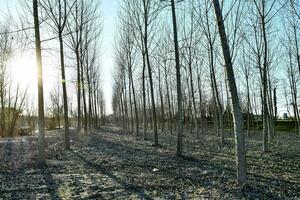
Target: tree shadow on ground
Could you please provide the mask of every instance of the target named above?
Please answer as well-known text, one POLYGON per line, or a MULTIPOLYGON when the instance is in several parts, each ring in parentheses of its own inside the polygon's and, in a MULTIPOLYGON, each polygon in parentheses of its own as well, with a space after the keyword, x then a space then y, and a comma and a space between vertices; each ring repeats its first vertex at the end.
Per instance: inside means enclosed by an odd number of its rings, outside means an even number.
MULTIPOLYGON (((153 169, 153 168, 158 167, 162 176, 172 177, 179 181, 187 180, 194 184, 199 185, 205 188, 211 188, 211 184, 214 183, 213 187, 223 193, 229 193, 239 198, 261 195, 273 199, 280 199, 281 197, 269 190, 270 186, 267 184, 275 180, 273 178, 258 176, 251 174, 253 176, 258 180, 260 184, 255 186, 250 186, 241 191, 235 187, 229 186, 235 181, 235 168, 230 165, 226 167, 226 163, 222 161, 218 162, 206 158, 200 159, 190 156, 177 157, 169 152, 157 151, 154 149, 141 149, 144 147, 136 146, 132 147, 125 143, 122 144, 118 141, 110 140, 103 138, 106 137, 93 132, 90 136, 87 146, 93 147, 92 151, 88 153, 82 151, 83 155, 91 154, 93 150, 97 152, 101 152, 108 157, 116 157, 117 161, 128 166, 131 164, 136 167, 153 169), (185 169, 192 169, 193 174, 189 173, 185 173, 185 169), (200 173, 202 172, 208 170, 208 173, 200 173), (225 172, 226 176, 221 176, 225 172)), ((105 133, 111 133, 115 134, 114 130, 107 128, 102 130, 107 132, 105 133)), ((283 181, 281 184, 293 184, 288 181, 283 181)), ((273 185, 272 187, 280 189, 281 185, 273 185)), ((122 133, 116 133, 119 135, 122 133)), ((152 189, 148 187, 147 189, 152 189)))
POLYGON ((138 195, 141 199, 146 199, 150 200, 154 199, 152 198, 146 194, 142 187, 135 185, 116 176, 105 168, 104 168, 100 165, 93 162, 87 159, 83 156, 77 152, 73 151, 72 151, 74 155, 75 155, 79 158, 87 165, 95 169, 105 175, 112 179, 117 183, 121 185, 122 187, 128 191, 132 192, 138 195))
MULTIPOLYGON (((71 194, 74 198, 83 191, 91 192, 87 198, 102 199, 108 198, 107 191, 124 198, 130 195, 140 199, 150 199, 154 198, 171 199, 180 198, 171 195, 182 192, 181 199, 189 198, 190 192, 185 197, 184 192, 191 189, 204 188, 205 193, 210 195, 212 190, 217 191, 221 199, 226 199, 225 195, 230 194, 231 199, 295 199, 299 192, 297 184, 296 175, 290 176, 295 180, 291 180, 279 174, 285 163, 276 163, 283 160, 275 161, 266 157, 268 162, 262 162, 252 156, 249 168, 249 182, 241 192, 235 185, 235 164, 232 156, 222 159, 226 155, 226 151, 220 153, 215 151, 208 141, 203 141, 210 144, 205 146, 197 146, 199 153, 193 155, 190 145, 197 145, 196 141, 186 141, 186 156, 180 157, 175 156, 174 145, 169 142, 167 136, 160 137, 165 147, 158 149, 152 148, 149 141, 135 141, 134 136, 114 128, 107 127, 85 136, 84 142, 79 141, 74 144, 72 151, 64 151, 62 142, 55 146, 62 146, 58 150, 54 150, 53 143, 57 143, 58 137, 49 139, 48 157, 56 162, 50 164, 43 170, 32 168, 23 161, 17 170, 7 171, 0 169, 0 181, 4 184, 0 185, 0 196, 9 199, 32 199, 38 197, 34 195, 50 195, 52 199, 60 199, 61 186, 67 181, 74 189, 71 194), (111 179, 112 185, 101 187, 102 175, 111 179), (274 175, 274 166, 269 166, 269 163, 283 166, 274 175), (93 182, 87 185, 82 176, 86 176, 93 182), (56 178, 62 175, 65 179, 56 178), (152 191, 158 191, 157 195, 152 191)), ((32 159, 36 152, 35 143, 21 143, 19 147, 9 141, 1 147, 6 161, 13 162, 20 159, 14 156, 24 151, 24 159, 32 159)), ((76 132, 72 130, 72 136, 75 136, 76 132)), ((202 199, 198 194, 195 199, 202 199)), ((208 198, 215 198, 210 196, 208 198)))
POLYGON ((59 197, 58 190, 59 186, 58 185, 55 181, 52 175, 52 174, 48 168, 48 166, 45 166, 45 167, 41 169, 41 174, 45 182, 45 184, 50 195, 51 195, 51 199, 54 200, 60 200, 61 198, 59 197))

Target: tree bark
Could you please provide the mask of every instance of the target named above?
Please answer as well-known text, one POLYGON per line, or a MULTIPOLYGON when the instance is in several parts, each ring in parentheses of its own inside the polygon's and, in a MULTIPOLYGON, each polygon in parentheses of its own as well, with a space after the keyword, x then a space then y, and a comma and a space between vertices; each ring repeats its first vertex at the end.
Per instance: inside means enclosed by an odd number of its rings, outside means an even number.
MULTIPOLYGON (((268 63, 268 43, 266 34, 265 21, 264 16, 265 15, 261 16, 262 30, 264 45, 264 53, 263 72, 263 152, 267 152, 269 151, 268 142, 268 132, 270 128, 269 125, 269 119, 268 100, 267 96, 268 92, 268 83, 267 79, 268 63)), ((263 15, 264 13, 264 6, 265 2, 263 0, 263 15)))
POLYGON ((79 51, 77 48, 76 53, 77 70, 77 114, 78 112, 77 121, 77 131, 80 132, 81 128, 81 87, 80 70, 80 60, 79 51))
POLYGON ((146 92, 145 79, 146 63, 145 58, 145 54, 144 51, 142 57, 143 61, 143 65, 142 78, 143 98, 143 136, 145 141, 147 138, 147 126, 148 122, 147 118, 146 99, 146 92))
POLYGON ((235 80, 234 73, 232 63, 230 51, 228 42, 225 29, 224 22, 219 2, 219 0, 213 0, 214 9, 217 21, 222 48, 224 58, 226 66, 227 81, 228 87, 230 91, 231 96, 231 100, 233 111, 233 117, 235 132, 236 153, 237 175, 237 179, 238 183, 242 186, 246 182, 247 178, 246 167, 246 160, 245 141, 243 129, 243 118, 239 101, 239 99, 235 80))
POLYGON ((175 1, 171 0, 171 4, 173 28, 174 45, 175 51, 175 63, 176 71, 177 99, 177 138, 177 156, 182 156, 183 152, 183 126, 183 121, 182 102, 181 79, 180 63, 179 52, 178 42, 177 29, 176 12, 175 5, 175 1))
POLYGON ((173 118, 172 113, 171 102, 169 85, 168 80, 167 71, 166 60, 164 63, 164 72, 165 78, 166 90, 167 94, 168 108, 169 115, 168 118, 169 118, 168 121, 170 133, 171 135, 173 134, 172 119, 173 118))
MULTIPOLYGON (((203 115, 203 102, 202 91, 201 78, 198 68, 197 70, 197 81, 198 85, 199 99, 199 107, 200 119, 199 119, 201 126, 200 124, 201 131, 201 135, 205 134, 204 133, 204 126, 203 117, 207 118, 204 116, 203 115)), ((200 135, 197 135, 197 139, 200 139, 200 135)))
POLYGON ((164 124, 165 118, 164 106, 163 95, 161 83, 161 71, 159 66, 158 71, 158 79, 159 89, 159 93, 161 108, 161 112, 160 121, 161 127, 161 131, 164 132, 164 128, 165 128, 164 124))
MULTIPOLYGON (((192 60, 191 56, 191 52, 189 53, 190 55, 189 70, 190 80, 191 92, 193 105, 194 111, 194 121, 196 128, 196 133, 198 140, 199 138, 199 124, 197 116, 197 109, 194 91, 193 77, 192 66, 191 60, 192 60)), ((190 51, 192 51, 190 47, 189 50, 190 51)))
POLYGON ((62 83, 63 95, 64 113, 65 132, 65 149, 68 150, 70 149, 70 142, 69 127, 68 110, 68 102, 67 95, 66 82, 65 69, 64 56, 64 52, 63 41, 62 32, 59 32, 59 36, 60 52, 61 70, 62 83))
POLYGON ((35 37, 36 55, 36 59, 38 70, 37 69, 38 73, 38 82, 38 129, 39 133, 38 142, 38 163, 41 167, 45 165, 45 128, 44 107, 44 103, 43 82, 43 73, 42 62, 41 43, 40 34, 39 19, 38 6, 38 2, 37 0, 33 0, 33 13, 34 17, 35 37))
POLYGON ((84 74, 83 64, 82 62, 80 67, 81 69, 81 82, 82 94, 83 102, 84 118, 84 132, 87 133, 88 124, 87 121, 87 112, 86 97, 85 86, 84 81, 84 77, 83 73, 84 74))
POLYGON ((149 81, 150 85, 150 91, 151 97, 152 111, 154 134, 154 146, 157 147, 158 147, 159 143, 158 142, 158 137, 157 122, 156 109, 154 93, 153 82, 152 75, 152 71, 150 63, 150 59, 148 49, 147 32, 146 30, 145 32, 145 36, 144 40, 145 46, 145 50, 146 60, 148 68, 149 81))

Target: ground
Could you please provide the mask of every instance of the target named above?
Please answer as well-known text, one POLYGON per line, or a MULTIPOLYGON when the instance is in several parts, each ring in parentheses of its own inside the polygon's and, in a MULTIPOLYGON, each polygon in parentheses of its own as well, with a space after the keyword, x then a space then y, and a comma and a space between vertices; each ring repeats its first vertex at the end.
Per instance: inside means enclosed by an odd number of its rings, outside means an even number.
POLYGON ((129 134, 114 126, 108 126, 99 130, 95 130, 88 134, 76 135, 72 129, 72 149, 66 152, 63 148, 63 134, 59 131, 53 131, 47 132, 47 166, 43 169, 36 167, 37 140, 36 136, 0 140, 0 199, 300 199, 300 141, 299 137, 283 134, 275 138, 271 146, 272 151, 267 154, 261 153, 261 140, 259 136, 247 139, 248 181, 242 190, 238 188, 235 179, 235 165, 233 141, 228 135, 225 148, 219 148, 217 137, 206 135, 197 140, 195 136, 187 131, 184 137, 184 157, 175 157, 176 136, 168 133, 160 133, 160 148, 154 148, 150 140, 145 141, 141 139, 136 140, 135 136, 129 134))

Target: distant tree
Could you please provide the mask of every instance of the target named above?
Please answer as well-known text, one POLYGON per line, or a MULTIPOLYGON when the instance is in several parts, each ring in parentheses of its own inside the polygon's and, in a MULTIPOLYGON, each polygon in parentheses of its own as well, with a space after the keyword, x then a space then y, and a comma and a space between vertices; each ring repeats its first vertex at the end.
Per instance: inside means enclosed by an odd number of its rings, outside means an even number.
POLYGON ((9 33, 10 30, 8 25, 3 25, 1 29, 0 42, 0 93, 1 113, 1 121, 0 123, 1 127, 0 134, 3 138, 6 134, 7 127, 6 124, 7 119, 6 114, 6 100, 7 92, 9 84, 7 70, 7 65, 12 53, 12 41, 10 36, 9 33))
POLYGON ((19 85, 18 84, 14 93, 11 88, 11 83, 8 90, 8 102, 7 107, 5 110, 7 111, 6 116, 7 114, 7 126, 6 124, 7 129, 6 131, 9 137, 11 137, 15 135, 17 123, 19 119, 23 113, 25 105, 25 98, 26 100, 27 91, 23 92, 21 90, 19 85))
POLYGON ((63 111, 63 101, 61 93, 61 88, 59 87, 59 83, 58 85, 55 85, 53 89, 50 93, 50 104, 49 110, 51 115, 57 123, 55 123, 55 126, 59 128, 60 130, 61 126, 61 118, 63 111))
POLYGON ((27 100, 25 107, 25 116, 24 116, 29 129, 29 133, 34 133, 34 131, 36 131, 38 120, 36 116, 37 116, 37 111, 36 109, 33 101, 27 100))

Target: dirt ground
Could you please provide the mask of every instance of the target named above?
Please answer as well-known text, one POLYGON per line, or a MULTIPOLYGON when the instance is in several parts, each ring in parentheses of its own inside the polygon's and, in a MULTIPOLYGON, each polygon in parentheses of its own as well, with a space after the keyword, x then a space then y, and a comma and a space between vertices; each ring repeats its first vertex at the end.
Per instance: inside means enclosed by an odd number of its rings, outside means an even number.
POLYGON ((168 133, 160 133, 159 140, 162 147, 157 149, 153 148, 151 140, 145 141, 141 139, 137 140, 131 135, 114 126, 108 126, 99 130, 95 130, 87 135, 76 135, 73 129, 72 134, 72 149, 68 151, 63 150, 63 133, 58 131, 47 132, 47 167, 41 170, 35 166, 37 150, 36 148, 37 140, 36 136, 0 140, 0 199, 300 199, 300 137, 283 134, 275 138, 271 145, 272 152, 265 154, 261 153, 261 140, 258 136, 247 140, 248 182, 242 190, 238 189, 235 180, 235 165, 233 139, 228 137, 226 141, 227 145, 221 150, 218 146, 218 137, 206 135, 197 141, 195 135, 187 132, 184 137, 184 157, 179 158, 175 157, 176 136, 168 133))

